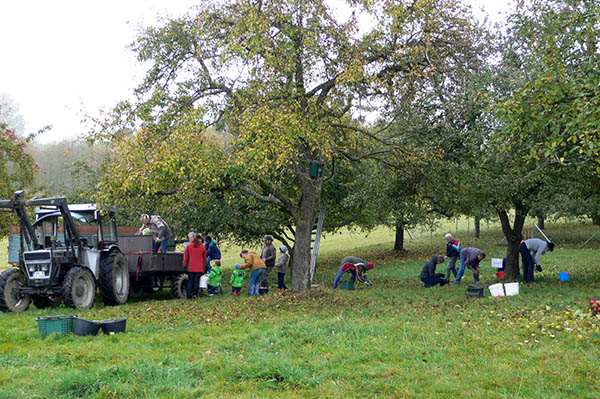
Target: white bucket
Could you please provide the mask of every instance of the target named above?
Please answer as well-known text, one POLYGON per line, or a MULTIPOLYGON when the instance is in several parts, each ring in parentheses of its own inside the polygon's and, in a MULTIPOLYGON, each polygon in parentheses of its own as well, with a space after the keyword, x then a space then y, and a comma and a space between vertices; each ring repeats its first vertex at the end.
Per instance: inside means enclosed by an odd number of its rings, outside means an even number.
POLYGON ((207 286, 208 278, 206 274, 200 277, 200 283, 199 287, 202 288, 207 288, 207 286))
POLYGON ((494 297, 505 296, 504 291, 503 285, 502 283, 498 283, 489 286, 490 294, 494 297))
POLYGON ((507 296, 511 296, 518 295, 519 293, 519 284, 518 282, 515 282, 511 283, 505 283, 504 286, 506 293, 507 296))

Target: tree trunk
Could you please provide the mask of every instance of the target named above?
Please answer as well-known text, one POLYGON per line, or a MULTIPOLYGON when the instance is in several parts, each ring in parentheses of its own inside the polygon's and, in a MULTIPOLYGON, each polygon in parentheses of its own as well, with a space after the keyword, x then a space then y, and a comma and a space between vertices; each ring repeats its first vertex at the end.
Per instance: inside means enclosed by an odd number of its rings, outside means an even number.
POLYGON ((397 222, 396 225, 395 241, 394 246, 394 251, 404 251, 404 224, 400 222, 397 222))
POLYGON ((474 224, 475 236, 476 238, 480 238, 480 224, 481 218, 479 217, 475 217, 474 220, 474 224))
POLYGON ((293 271, 292 280, 292 287, 293 291, 300 292, 306 291, 309 287, 310 281, 310 262, 311 236, 316 214, 316 210, 321 191, 322 179, 317 179, 313 180, 307 177, 302 180, 303 187, 299 213, 296 222, 294 253, 291 266, 293 271))
POLYGON ((537 220, 537 224, 540 229, 545 229, 545 218, 542 216, 538 216, 537 220))
POLYGON ((506 266, 504 271, 505 279, 508 280, 517 278, 519 274, 519 246, 522 239, 522 230, 525 220, 527 212, 520 206, 515 208, 515 218, 512 228, 507 211, 503 209, 496 209, 501 222, 503 232, 507 241, 507 253, 506 266))
POLYGON ((600 212, 595 212, 591 214, 592 223, 595 225, 600 225, 600 212))

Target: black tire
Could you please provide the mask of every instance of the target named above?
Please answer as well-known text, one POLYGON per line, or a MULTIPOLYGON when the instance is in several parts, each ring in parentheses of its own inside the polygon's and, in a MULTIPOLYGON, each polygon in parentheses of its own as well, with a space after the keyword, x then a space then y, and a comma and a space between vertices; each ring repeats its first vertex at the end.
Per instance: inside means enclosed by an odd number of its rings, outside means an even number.
POLYGON ((59 306, 62 302, 62 297, 58 296, 54 296, 42 297, 37 296, 39 297, 33 297, 32 300, 35 306, 39 309, 54 308, 59 306))
POLYGON ((183 299, 187 298, 187 288, 188 276, 185 272, 176 276, 172 279, 171 290, 171 294, 173 298, 179 299, 183 299))
POLYGON ((96 284, 95 279, 91 271, 84 267, 75 266, 71 268, 67 273, 64 279, 62 288, 63 298, 65 305, 73 308, 84 309, 88 309, 93 305, 96 293, 96 284))
POLYGON ((26 310, 29 308, 31 301, 30 295, 20 295, 18 291, 19 288, 26 285, 26 279, 19 269, 10 269, 3 272, 0 276, 0 310, 4 312, 21 312, 26 310))
POLYGON ((103 301, 108 306, 120 305, 126 303, 129 296, 129 273, 127 259, 118 251, 112 251, 101 258, 98 283, 103 301))

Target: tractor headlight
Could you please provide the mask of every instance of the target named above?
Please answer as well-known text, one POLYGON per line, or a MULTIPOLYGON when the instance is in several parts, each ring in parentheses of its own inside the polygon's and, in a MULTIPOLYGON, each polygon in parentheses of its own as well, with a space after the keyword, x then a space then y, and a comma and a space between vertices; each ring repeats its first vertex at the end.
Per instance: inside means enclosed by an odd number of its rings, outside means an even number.
POLYGON ((49 269, 49 264, 41 264, 40 267, 41 271, 47 272, 49 269))
POLYGON ((36 269, 35 264, 30 264, 27 266, 29 271, 32 272, 34 272, 36 269))

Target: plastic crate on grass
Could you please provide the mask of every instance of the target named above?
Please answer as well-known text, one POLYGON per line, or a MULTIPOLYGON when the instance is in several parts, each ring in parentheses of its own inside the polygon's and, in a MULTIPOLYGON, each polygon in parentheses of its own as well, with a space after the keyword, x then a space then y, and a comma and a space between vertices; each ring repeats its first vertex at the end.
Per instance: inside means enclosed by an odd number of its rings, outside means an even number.
POLYGON ((73 330, 73 320, 78 316, 67 316, 60 315, 56 316, 51 316, 43 318, 36 317, 39 332, 44 338, 54 333, 61 335, 65 335, 71 333, 73 330))

